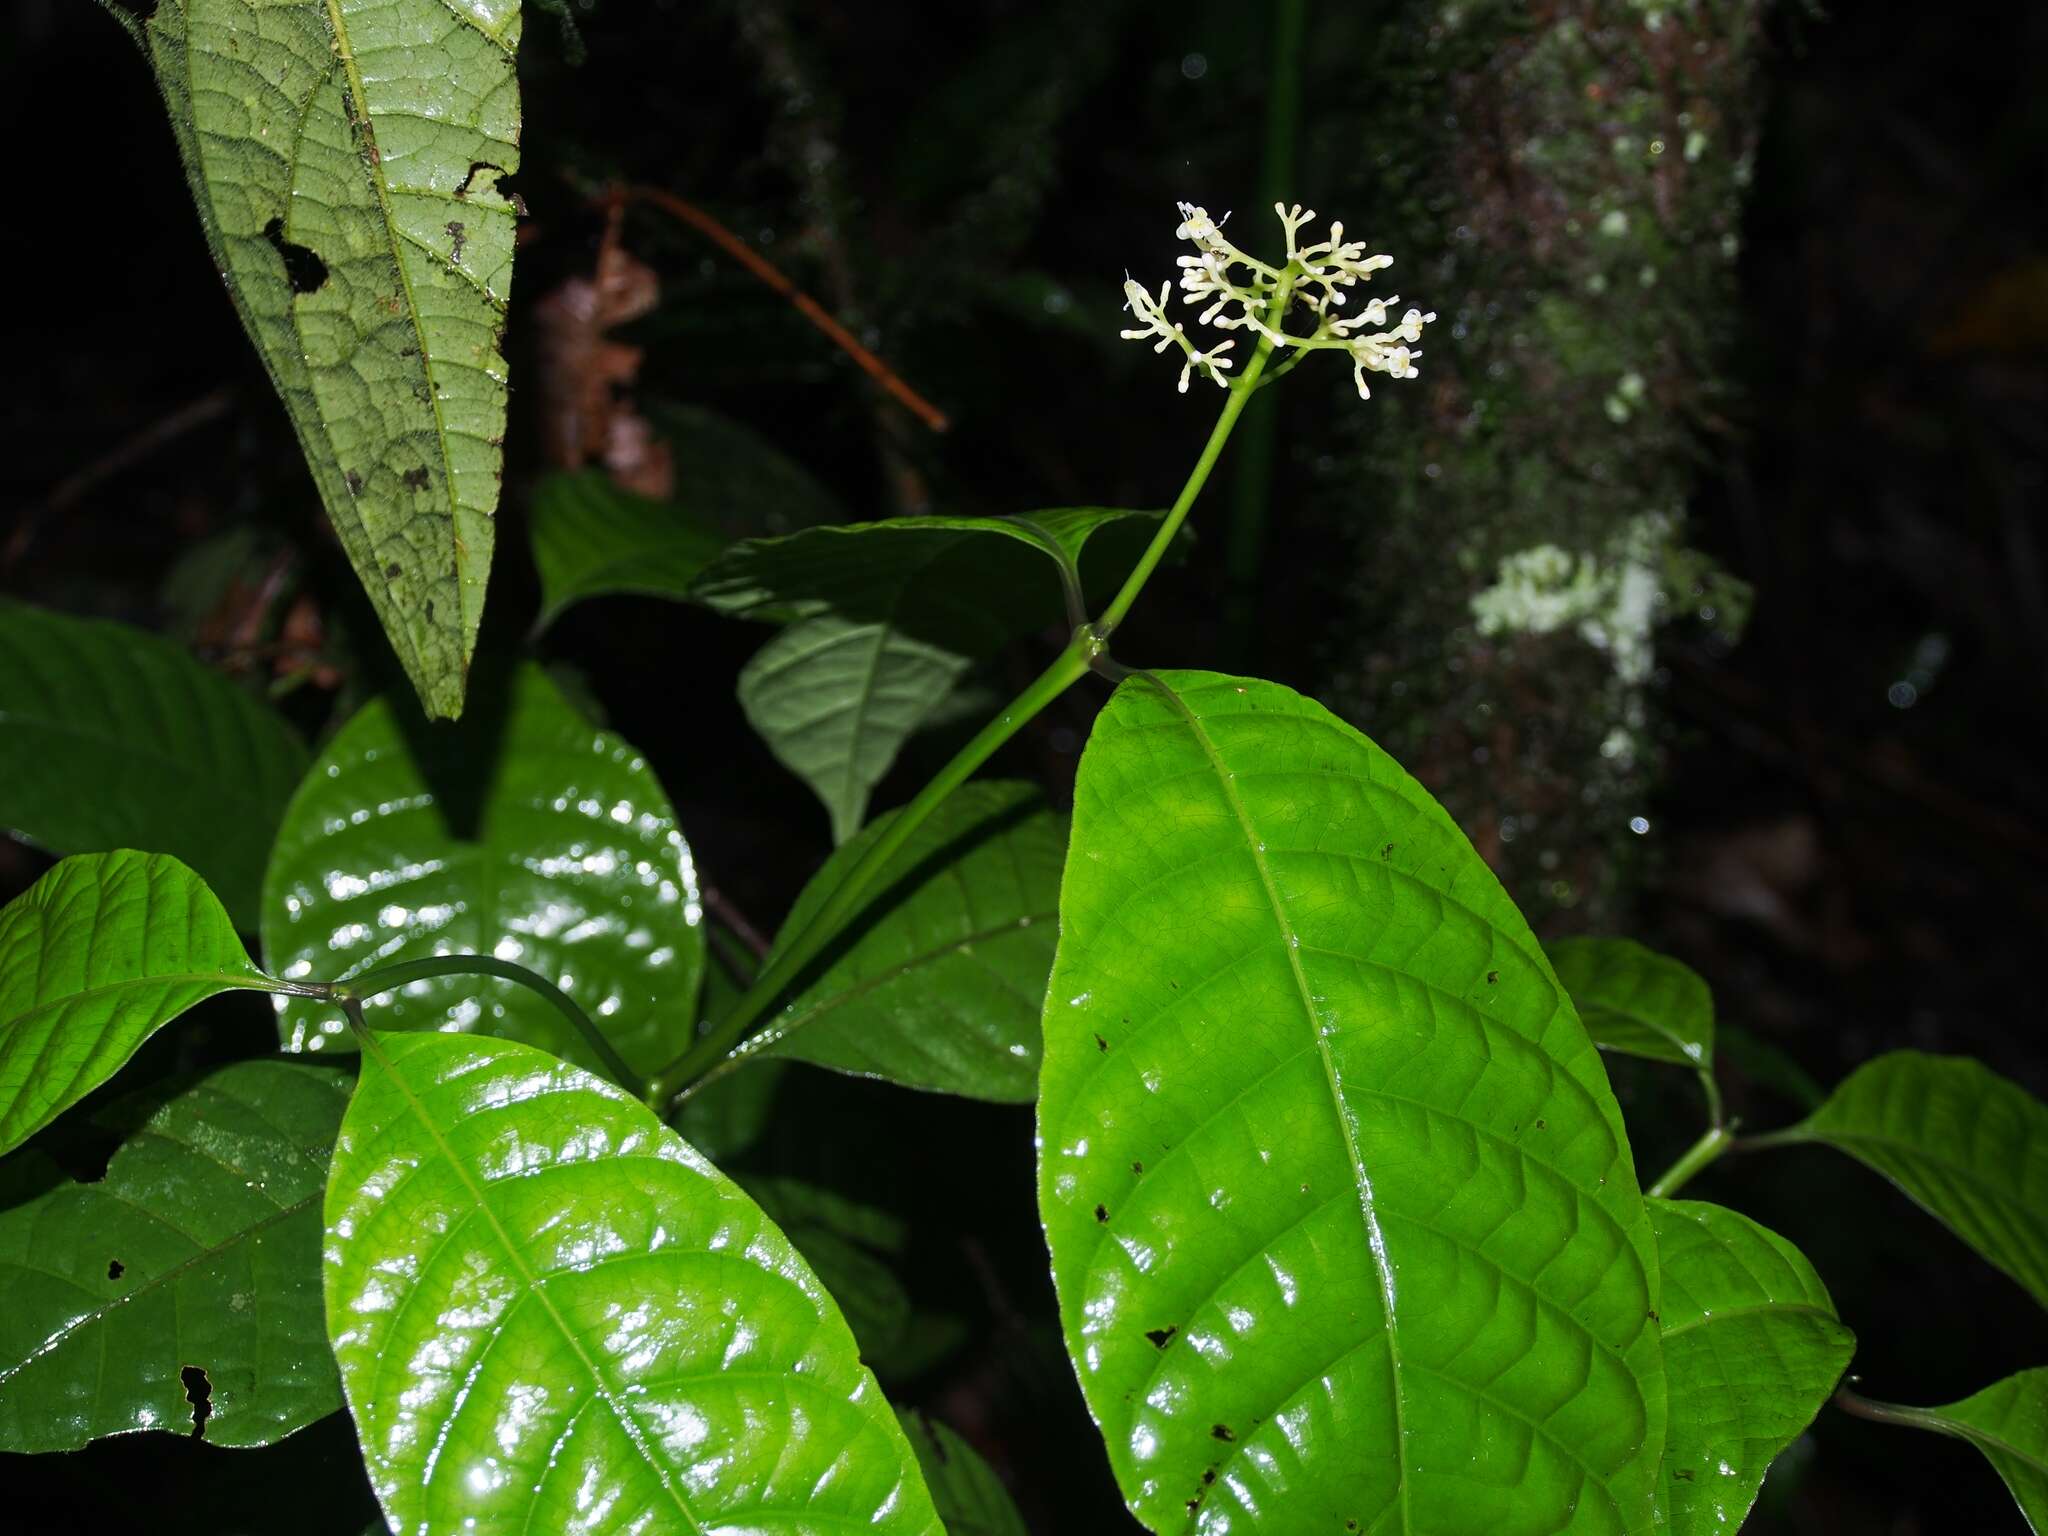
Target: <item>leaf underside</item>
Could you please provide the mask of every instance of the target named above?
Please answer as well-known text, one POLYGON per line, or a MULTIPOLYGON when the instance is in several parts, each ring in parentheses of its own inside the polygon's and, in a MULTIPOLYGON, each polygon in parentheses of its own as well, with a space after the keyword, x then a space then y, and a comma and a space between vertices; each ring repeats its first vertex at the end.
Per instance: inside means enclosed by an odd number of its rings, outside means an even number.
POLYGON ((10 603, 0 605, 0 825, 60 855, 138 848, 174 855, 204 877, 242 930, 254 931, 263 869, 272 837, 308 760, 305 749, 276 713, 201 664, 177 645, 130 626, 83 620, 10 603))
POLYGON ((430 1536, 573 1530, 584 1532, 868 1529, 882 1534, 941 1532, 911 1452, 835 1305, 787 1241, 754 1203, 633 1100, 595 1078, 526 1046, 458 1035, 384 1035, 368 1057, 337 1148, 327 1197, 326 1302, 330 1335, 372 1482, 394 1529, 430 1536))
MULTIPOLYGON (((375 967, 449 952, 491 955, 537 970, 575 998, 634 1068, 653 1072, 687 1045, 705 956, 695 868, 661 784, 631 745, 582 721, 543 672, 521 667, 502 691, 481 682, 470 715, 458 726, 428 726, 389 699, 366 706, 339 732, 310 771, 280 830, 266 885, 262 935, 272 973, 288 978, 345 979, 375 967)), ((366 1017, 375 1027, 473 1029, 522 1040, 594 1067, 588 1049, 549 1002, 512 983, 473 975, 418 982, 366 1002, 366 1017)), ((279 1007, 279 1033, 287 1050, 353 1050, 338 1009, 288 997, 279 1007)))
POLYGON ((173 857, 123 850, 64 859, 0 913, 0 1153, 12 1149, 114 1074, 155 1030, 207 998, 235 988, 270 989, 267 979, 252 966, 225 912, 201 880, 173 857))
MULTIPOLYGON (((1065 823, 1029 784, 984 782, 963 785, 916 831, 882 871, 863 916, 834 946, 824 967, 748 1048, 916 1088, 1005 1102, 1030 1103, 1037 1091, 1040 1018, 1057 932, 1057 894, 1066 841, 1065 823)), ((884 816, 835 853, 797 899, 777 943, 799 933, 890 819, 884 816)))
POLYGON ((305 1064, 253 1059, 216 1071, 155 1109, 115 1153, 102 1180, 87 1185, 62 1181, 0 1215, 0 1451, 73 1450, 99 1437, 149 1429, 194 1435, 228 1447, 269 1444, 342 1406, 319 1289, 321 1205, 329 1156, 351 1085, 346 1074, 305 1064), (206 1413, 197 1425, 188 1370, 204 1373, 206 1413))
POLYGON ((1522 919, 1450 818, 1388 756, 1319 706, 1277 685, 1200 672, 1127 679, 1098 720, 1080 767, 1056 961, 1046 1004, 1039 1191, 1068 1346, 1130 1507, 1154 1531, 1351 1530, 1375 1533, 1638 1532, 1649 1530, 1665 1413, 1652 1237, 1618 1112, 1597 1055, 1522 919))
POLYGON ((1840 1084, 1822 1107, 1782 1139, 1821 1142, 1857 1158, 1887 1178, 1990 1262, 2024 1286, 2042 1304, 2048 1307, 2048 1105, 1971 1059, 1898 1051, 1870 1061, 1840 1084))
POLYGON ((692 595, 724 613, 791 622, 741 669, 737 692, 749 720, 781 762, 813 788, 828 809, 835 842, 844 843, 863 824, 870 796, 907 740, 928 722, 972 664, 1033 627, 1059 623, 1064 610, 1052 550, 1077 560, 1092 535, 1107 525, 1145 515, 1096 507, 1038 512, 1027 518, 924 517, 815 528, 783 539, 748 541, 728 551, 699 577, 692 595))
POLYGON ((513 259, 514 209, 497 182, 518 169, 519 104, 514 65, 521 27, 517 0, 162 0, 146 23, 147 44, 209 244, 242 320, 285 404, 331 522, 429 715, 458 715, 477 634, 494 537, 508 391, 501 342, 513 259))
POLYGON ((1708 1071, 1712 1068, 1715 1037, 1714 1007, 1708 986, 1691 968, 1629 940, 1610 938, 1568 938, 1549 947, 1548 955, 1595 1045, 1632 1055, 1708 1071))
POLYGON ((1662 1507, 1673 1536, 1718 1536, 1741 1528, 1773 1460, 1801 1434, 1833 1392, 1854 1351, 1854 1337, 1840 1322, 1823 1283, 1794 1245, 1736 1212, 1705 1203, 1650 1200, 1662 1278, 1659 1314, 1670 1399, 1669 1434, 1663 1469, 1662 1507))

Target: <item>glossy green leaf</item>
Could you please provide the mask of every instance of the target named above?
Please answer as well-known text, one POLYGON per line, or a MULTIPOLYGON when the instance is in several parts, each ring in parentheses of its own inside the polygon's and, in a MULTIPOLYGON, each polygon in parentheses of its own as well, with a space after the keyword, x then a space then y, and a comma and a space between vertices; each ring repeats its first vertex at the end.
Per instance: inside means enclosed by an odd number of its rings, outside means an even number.
MULTIPOLYGON (((689 1039, 705 950, 694 865, 654 773, 629 744, 584 722, 537 667, 518 670, 502 695, 481 690, 461 725, 430 726, 389 700, 374 702, 348 721, 310 771, 280 831, 267 879, 262 934, 270 970, 289 979, 343 980, 389 963, 454 952, 490 955, 535 969, 578 1001, 632 1067, 650 1072, 673 1057, 689 1039)), ((365 1015, 374 1027, 476 1030, 522 1040, 594 1067, 587 1048, 549 1002, 510 982, 460 975, 415 983, 368 1001, 365 1015)), ((333 1006, 286 998, 278 1013, 282 1041, 291 1050, 354 1049, 333 1006)))
POLYGON ((327 1341, 319 1282, 321 1206, 329 1157, 352 1083, 345 1074, 306 1064, 257 1059, 221 1068, 155 1108, 115 1153, 102 1180, 84 1185, 59 1179, 35 1198, 0 1211, 0 1451, 72 1450, 98 1437, 149 1429, 195 1433, 192 1372, 203 1372, 208 1412, 197 1433, 218 1445, 267 1445, 341 1406, 339 1383, 327 1341))
POLYGON ((1131 1509, 1155 1531, 1358 1531, 1440 1536, 1517 1531, 1636 1536, 1649 1530, 1666 1415, 1653 1241, 1619 1113, 1598 1056, 1522 918, 1450 817, 1384 752, 1315 703, 1273 683, 1181 671, 1126 679, 1098 719, 1080 766, 1045 1023, 1038 1186, 1067 1344, 1131 1509))
POLYGON ((2042 1303, 2048 1306, 2048 1106, 1973 1059, 1898 1052, 1875 1058, 1842 1082, 1822 1107, 1794 1128, 1758 1140, 1776 1144, 1818 1142, 1833 1146, 1879 1172, 2042 1303))
POLYGON ((1664 1525, 1676 1536, 1715 1536, 1741 1528, 1773 1460, 1801 1434, 1833 1392, 1854 1351, 1854 1336, 1838 1319, 1827 1289, 1793 1244, 1737 1213, 1708 1203, 1650 1200, 1662 1280, 1659 1310, 1670 1406, 1661 1500, 1664 1525))
POLYGON ((514 212, 497 183, 519 167, 519 0, 163 0, 146 21, 146 40, 204 230, 235 307, 283 399, 331 521, 399 657, 432 715, 459 714, 492 552, 508 389, 501 344, 513 260, 514 212))
POLYGON ((619 490, 599 471, 554 475, 542 483, 531 512, 531 538, 542 585, 542 628, 575 602, 605 594, 631 593, 683 600, 690 597, 697 574, 730 543, 738 539, 773 537, 844 519, 844 509, 802 469, 754 432, 714 413, 673 405, 653 408, 673 469, 674 491, 667 500, 652 500, 619 490))
POLYGON ((1713 1002, 1707 985, 1690 967, 1629 940, 1613 938, 1570 938, 1549 946, 1549 957, 1596 1046, 1632 1055, 1710 1071, 1716 1038, 1713 1002))
POLYGON ((727 552, 698 579, 694 596, 721 611, 754 618, 795 621, 747 663, 737 688, 746 716, 781 761, 813 788, 828 809, 836 842, 844 843, 863 824, 870 795, 906 740, 926 723, 974 662, 1032 627, 1061 624, 1065 612, 1054 551, 1077 560, 1091 535, 1106 525, 1143 514, 1085 507, 1036 513, 1027 518, 901 518, 872 523, 816 528, 783 539, 747 541, 727 552))
MULTIPOLYGON (((876 878, 877 894, 846 935, 828 951, 825 965, 746 1047, 746 1053, 782 1056, 910 1087, 1006 1102, 1028 1103, 1037 1093, 1041 1014, 1057 933, 1057 902, 1067 825, 1030 785, 1010 782, 973 782, 956 791, 916 830, 876 878)), ((884 816, 835 853, 799 896, 776 942, 790 943, 888 823, 884 816)))
POLYGON ((0 825, 60 855, 137 848, 175 855, 204 877, 240 928, 255 930, 262 873, 272 837, 308 760, 305 749, 277 713, 198 662, 179 646, 127 625, 81 620, 16 604, 0 604, 0 825))
POLYGON ((373 1485, 394 1528, 421 1536, 541 1532, 865 1530, 936 1535, 940 1530, 911 1453, 833 1300, 760 1208, 631 1098, 600 1080, 521 1044, 433 1033, 381 1036, 344 1122, 327 1193, 326 1303, 330 1335, 373 1485))
POLYGON ((2035 1536, 2048 1536, 2048 1368, 2034 1368, 2009 1377, 1960 1402, 1938 1408, 1893 1410, 1903 1421, 1969 1441, 1984 1454, 2008 1486, 2035 1536))
POLYGON ((276 984, 252 966, 224 910, 202 881, 174 857, 123 850, 64 859, 0 912, 0 1153, 14 1148, 116 1072, 153 1032, 205 999, 233 989, 277 990, 276 984))
POLYGON ((725 548, 728 541, 706 517, 683 505, 639 496, 616 487, 602 470, 588 470, 548 476, 536 491, 530 514, 531 541, 542 588, 541 612, 535 627, 545 627, 576 601, 599 595, 625 593, 678 597, 686 594, 698 574, 725 548))
POLYGON ((898 1408, 897 1417, 919 1461, 927 1485, 948 1536, 1029 1536, 1027 1527, 998 1476, 972 1446, 948 1426, 920 1412, 898 1408))

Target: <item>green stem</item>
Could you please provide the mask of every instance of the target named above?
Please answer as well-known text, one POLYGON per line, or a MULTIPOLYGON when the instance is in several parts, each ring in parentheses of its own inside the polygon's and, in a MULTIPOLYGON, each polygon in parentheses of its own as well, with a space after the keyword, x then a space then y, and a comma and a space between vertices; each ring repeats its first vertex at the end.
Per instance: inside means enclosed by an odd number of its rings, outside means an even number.
MULTIPOLYGON (((1125 583, 1094 626, 1097 637, 1107 642, 1127 614, 1177 534, 1209 476, 1238 419, 1251 399, 1274 345, 1270 338, 1262 338, 1242 376, 1230 388, 1229 398, 1181 492, 1125 583)), ((1284 314, 1292 286, 1284 283, 1275 295, 1274 311, 1284 314)))
POLYGON ((485 974, 521 984, 550 1002, 578 1032, 611 1077, 621 1087, 638 1093, 640 1080, 581 1007, 561 989, 526 967, 492 957, 475 955, 448 955, 390 965, 331 986, 331 994, 350 1014, 352 1021, 360 1022, 360 1001, 417 981, 451 975, 485 974))
POLYGON ((1708 1107, 1710 1123, 1714 1128, 1720 1128, 1728 1125, 1720 1091, 1712 1070, 1704 1068, 1697 1073, 1708 1107))
POLYGON ((1651 1198, 1671 1198, 1698 1173, 1725 1154, 1734 1141, 1732 1133, 1724 1126, 1716 1124, 1705 1133, 1645 1192, 1651 1198))
POLYGON ((1834 1399, 1836 1406, 1849 1413, 1872 1421, 1915 1428, 1960 1439, 1971 1439, 1955 1423, 1929 1410, 1874 1401, 1863 1397, 1846 1386, 1837 1389, 1834 1399))
POLYGON ((1100 645, 1085 627, 1043 673, 957 753, 905 808, 895 814, 830 894, 795 940, 774 955, 732 1009, 687 1051, 654 1077, 647 1097, 658 1105, 666 1102, 730 1050, 857 911, 885 864, 940 804, 1013 735, 1086 672, 1100 645))
MULTIPOLYGON (((734 1006, 689 1048, 653 1077, 645 1097, 656 1106, 665 1105, 727 1055, 856 913, 885 865, 940 804, 1004 743, 1091 668, 1116 673, 1106 654, 1107 636, 1135 602, 1197 498, 1257 383, 1273 345, 1262 340, 1243 376, 1230 387, 1229 398, 1169 514, 1099 623, 1077 626, 1071 641, 1047 669, 955 755, 906 807, 895 814, 792 942, 772 956, 734 1006)), ((1275 299, 1275 312, 1284 313, 1290 288, 1284 282, 1275 299)))

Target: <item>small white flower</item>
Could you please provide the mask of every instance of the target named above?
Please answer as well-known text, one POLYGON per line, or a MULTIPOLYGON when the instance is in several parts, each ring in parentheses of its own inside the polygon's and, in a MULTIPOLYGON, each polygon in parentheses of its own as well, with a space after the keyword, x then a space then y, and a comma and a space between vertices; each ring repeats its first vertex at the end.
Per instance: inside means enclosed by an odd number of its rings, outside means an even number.
MULTIPOLYGON (((1370 398, 1365 374, 1376 371, 1398 379, 1413 379, 1422 331, 1437 315, 1410 307, 1389 330, 1388 315, 1398 295, 1371 298, 1346 315, 1347 291, 1392 264, 1389 256, 1368 253, 1365 242, 1347 239, 1342 223, 1331 222, 1327 239, 1304 247, 1299 235, 1317 215, 1299 205, 1274 204, 1286 240, 1286 261, 1273 267, 1233 245, 1203 207, 1183 201, 1175 237, 1193 243, 1195 252, 1177 257, 1182 304, 1197 312, 1196 323, 1223 332, 1250 330, 1260 339, 1260 359, 1279 349, 1348 351, 1360 397, 1370 398), (1288 325, 1288 311, 1297 305, 1315 320, 1313 329, 1288 325)), ((1178 345, 1184 356, 1177 387, 1185 394, 1196 371, 1228 389, 1231 339, 1204 349, 1166 314, 1174 283, 1163 284, 1157 295, 1127 277, 1124 297, 1136 323, 1121 333, 1127 339, 1151 341, 1157 353, 1178 345)))

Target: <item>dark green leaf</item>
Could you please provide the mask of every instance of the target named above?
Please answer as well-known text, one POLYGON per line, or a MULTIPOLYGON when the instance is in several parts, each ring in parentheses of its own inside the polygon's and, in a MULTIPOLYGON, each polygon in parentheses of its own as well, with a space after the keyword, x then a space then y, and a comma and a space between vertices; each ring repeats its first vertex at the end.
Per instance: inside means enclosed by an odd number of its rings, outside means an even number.
POLYGON ((1702 1202, 1649 1201, 1662 1278, 1659 1312, 1670 1400, 1662 1495, 1663 1524, 1676 1536, 1717 1536, 1741 1528, 1773 1460, 1801 1434, 1833 1392, 1854 1351, 1854 1336, 1839 1322, 1826 1288, 1794 1245, 1738 1213, 1702 1202))
MULTIPOLYGON (((267 879, 262 934, 271 969, 288 978, 345 979, 381 965, 452 952, 493 955, 538 971, 576 999, 635 1069, 653 1071, 687 1044, 705 955, 694 867, 662 787, 631 745, 582 721, 538 668, 524 667, 501 696, 480 686, 469 716, 458 726, 429 726, 388 699, 370 704, 338 733, 305 779, 280 832, 267 879)), ((550 1004, 513 983, 462 975, 415 983, 367 1003, 368 1020, 383 1028, 458 1028, 517 1038, 593 1066, 587 1048, 550 1004)), ((280 1009, 279 1028, 287 1049, 354 1049, 335 1008, 292 998, 280 1009)))
MULTIPOLYGON (((746 1048, 911 1087, 1007 1102, 1030 1102, 1037 1090, 1041 1013, 1057 932, 1057 902, 1066 826, 1029 784, 979 781, 956 790, 909 838, 877 877, 877 893, 848 934, 829 951, 826 966, 746 1048)), ((800 931, 888 822, 885 816, 836 852, 800 895, 777 941, 784 945, 800 931)))
POLYGON ((1381 750, 1316 704, 1278 685, 1196 672, 1127 679, 1099 718, 1081 764, 1045 1023, 1039 1190, 1067 1343, 1127 1501, 1153 1530, 1438 1532, 1549 1531, 1635 1536, 1649 1531, 1666 1416, 1653 1241, 1620 1117, 1597 1054, 1522 918, 1449 816, 1381 750))
POLYGON ((2048 1306, 2048 1106, 1972 1059, 1899 1051, 1870 1061, 1839 1085, 1824 1105, 1796 1127, 1760 1140, 1774 1144, 1821 1142, 1850 1154, 1885 1176, 1988 1260, 2048 1306))
POLYGON ((267 1445, 341 1406, 339 1383, 327 1342, 320 1288, 321 1201, 329 1157, 351 1085, 347 1075, 309 1065, 257 1060, 222 1068, 157 1107, 115 1153, 100 1183, 58 1182, 34 1199, 0 1212, 0 1451, 72 1450, 98 1437, 149 1429, 195 1434, 194 1372, 203 1372, 207 1412, 197 1432, 216 1445, 267 1445))
POLYGON ((1042 512, 1023 518, 909 518, 808 530, 788 538, 740 543, 720 558, 697 581, 695 597, 725 613, 794 622, 750 660, 739 678, 739 696, 748 718, 781 761, 817 792, 831 816, 835 841, 842 843, 861 827, 871 793, 907 739, 929 721, 972 664, 1031 628, 1060 623, 1065 611, 1054 557, 1078 559, 1090 536, 1104 525, 1144 514, 1085 507, 1042 512))
POLYGON ((606 594, 631 593, 686 600, 703 568, 736 539, 777 536, 844 518, 843 509, 799 467, 745 427, 709 412, 668 405, 656 410, 672 464, 675 490, 667 500, 652 500, 619 489, 599 470, 549 476, 537 492, 531 514, 531 538, 542 585, 541 628, 577 601, 606 594))
POLYGON ((508 387, 500 345, 513 259, 514 213, 498 182, 519 168, 518 0, 184 0, 167 0, 146 22, 148 45, 204 229, 233 301, 286 406, 335 530, 430 714, 459 714, 492 551, 508 387))
POLYGON ((307 752, 278 715, 168 641, 122 624, 90 622, 7 602, 0 605, 0 825, 60 855, 136 848, 176 855, 208 881, 239 928, 254 932, 264 863, 277 825, 306 765, 307 752))
POLYGON ((381 1037, 345 1119, 327 1194, 327 1317, 344 1387, 376 1491, 394 1528, 426 1536, 552 1531, 869 1529, 882 1534, 940 1532, 913 1457, 832 1299, 762 1210, 624 1092, 521 1044, 430 1033, 381 1037))
POLYGON ((695 577, 729 542, 706 517, 689 507, 640 497, 615 486, 601 470, 549 476, 537 490, 531 512, 531 538, 542 587, 542 610, 536 627, 545 627, 575 601, 608 593, 632 593, 676 597, 686 594, 695 577))
POLYGON ((173 857, 124 850, 64 859, 0 913, 0 1153, 12 1149, 114 1074, 152 1033, 204 999, 232 989, 278 990, 276 984, 252 966, 224 910, 199 878, 173 857))
POLYGON ((924 1478, 948 1536, 1029 1536, 1028 1530, 999 1477, 964 1439, 946 1425, 916 1410, 897 1409, 897 1417, 922 1467, 924 1478))
POLYGON ((1712 1069, 1715 1037, 1714 1005, 1707 984, 1687 966, 1632 941, 1613 938, 1569 938, 1549 947, 1550 958, 1595 1045, 1641 1057, 1706 1070, 1712 1069))

